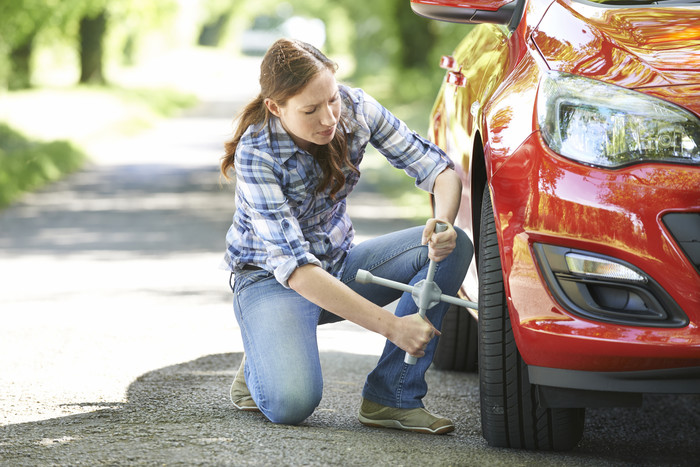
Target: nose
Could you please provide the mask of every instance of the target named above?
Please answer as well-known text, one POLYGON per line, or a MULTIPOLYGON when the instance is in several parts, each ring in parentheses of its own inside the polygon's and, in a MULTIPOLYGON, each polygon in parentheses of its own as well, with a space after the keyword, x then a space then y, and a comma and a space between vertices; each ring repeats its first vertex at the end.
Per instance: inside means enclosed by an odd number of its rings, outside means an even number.
POLYGON ((321 115, 321 124, 328 127, 332 127, 337 123, 338 119, 338 115, 336 115, 336 108, 332 105, 326 105, 321 115))

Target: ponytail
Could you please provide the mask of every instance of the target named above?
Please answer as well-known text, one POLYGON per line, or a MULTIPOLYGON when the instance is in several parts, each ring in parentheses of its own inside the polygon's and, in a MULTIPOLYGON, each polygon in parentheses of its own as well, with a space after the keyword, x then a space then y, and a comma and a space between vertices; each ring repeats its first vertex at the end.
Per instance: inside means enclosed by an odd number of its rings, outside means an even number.
POLYGON ((233 138, 224 144, 225 153, 221 160, 221 173, 226 179, 230 179, 229 171, 235 169, 235 152, 242 136, 249 126, 261 123, 266 124, 269 119, 269 113, 264 103, 263 95, 259 95, 247 105, 240 114, 238 118, 235 132, 233 138))

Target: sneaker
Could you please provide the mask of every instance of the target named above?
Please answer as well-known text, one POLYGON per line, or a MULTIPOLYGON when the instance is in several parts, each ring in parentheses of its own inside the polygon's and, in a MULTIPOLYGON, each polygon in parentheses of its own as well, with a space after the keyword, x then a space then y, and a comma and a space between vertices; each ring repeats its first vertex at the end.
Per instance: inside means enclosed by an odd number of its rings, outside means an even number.
POLYGON ((230 389, 230 397, 233 404, 236 408, 242 411, 260 411, 252 397, 246 383, 244 370, 245 366, 245 354, 230 389))
POLYGON ((420 433, 429 434, 445 434, 454 431, 454 424, 448 419, 433 415, 424 408, 403 409, 384 406, 363 398, 359 413, 359 421, 366 426, 375 427, 391 428, 420 433))

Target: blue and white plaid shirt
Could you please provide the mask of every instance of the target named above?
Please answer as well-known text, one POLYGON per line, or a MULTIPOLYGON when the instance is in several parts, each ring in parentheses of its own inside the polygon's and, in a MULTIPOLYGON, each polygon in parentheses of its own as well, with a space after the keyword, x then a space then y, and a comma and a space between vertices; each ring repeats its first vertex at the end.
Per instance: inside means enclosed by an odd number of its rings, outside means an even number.
MULTIPOLYGON (((287 280, 296 268, 309 263, 320 266, 337 277, 341 275, 345 253, 353 246, 354 230, 346 210, 346 199, 359 180, 359 175, 345 168, 346 183, 332 200, 329 195, 330 188, 324 193, 315 194, 321 171, 310 154, 297 146, 283 128, 278 118, 273 117, 265 128, 250 126, 241 139, 235 155, 235 195, 236 211, 226 237, 227 247, 223 267, 232 272, 247 264, 260 267, 274 274, 277 280, 287 288, 287 280)), ((416 186, 431 193, 436 177, 446 168, 454 165, 438 147, 409 130, 407 126, 362 90, 340 85, 342 113, 349 125, 348 131, 354 135, 350 138, 349 158, 358 169, 367 145, 372 144, 395 167, 403 170, 416 180, 416 186)))

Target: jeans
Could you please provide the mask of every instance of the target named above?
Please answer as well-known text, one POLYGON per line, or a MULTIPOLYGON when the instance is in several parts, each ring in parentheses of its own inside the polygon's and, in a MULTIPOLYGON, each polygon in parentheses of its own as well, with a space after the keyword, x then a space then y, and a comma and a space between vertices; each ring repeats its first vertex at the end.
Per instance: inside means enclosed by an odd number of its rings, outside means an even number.
MULTIPOLYGON (((298 424, 307 418, 320 403, 323 385, 316 332, 317 325, 342 320, 307 300, 293 290, 285 288, 269 273, 263 270, 237 270, 233 286, 235 315, 240 327, 246 358, 245 378, 252 396, 262 413, 273 423, 298 424)), ((341 280, 358 293, 379 306, 385 306, 400 298, 395 314, 401 316, 417 312, 417 307, 410 294, 374 284, 361 284, 355 280, 357 269, 365 269, 377 276, 413 285, 426 277, 429 262, 427 246, 421 245, 422 226, 388 234, 363 242, 350 250, 346 257, 341 280)), ((375 369, 368 375, 362 394, 364 398, 386 406, 401 408, 423 407, 422 399, 427 392, 425 373, 432 361, 438 339, 433 339, 415 366, 403 363, 405 352, 387 340, 382 354, 375 369)), ((437 265, 434 279, 444 294, 455 295, 463 281, 473 252, 472 244, 463 231, 456 229, 458 236, 456 249, 437 265)), ((449 305, 442 302, 426 312, 428 318, 438 330, 449 305)))

